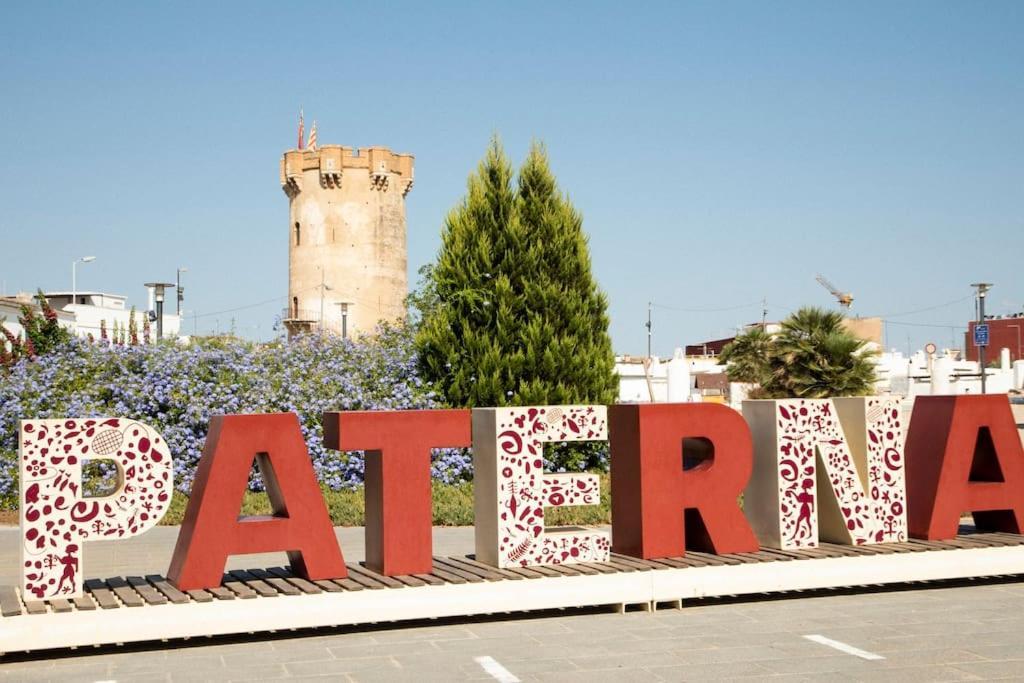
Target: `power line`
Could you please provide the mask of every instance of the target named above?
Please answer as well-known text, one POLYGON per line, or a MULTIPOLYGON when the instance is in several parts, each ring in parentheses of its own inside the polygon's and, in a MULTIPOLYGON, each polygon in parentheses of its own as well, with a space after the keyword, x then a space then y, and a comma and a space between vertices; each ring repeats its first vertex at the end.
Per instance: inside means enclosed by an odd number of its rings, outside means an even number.
POLYGON ((762 301, 758 300, 747 304, 721 308, 685 308, 669 306, 655 303, 649 303, 652 307, 671 311, 693 313, 703 313, 724 312, 744 309, 762 305, 762 301))
POLYGON ((283 300, 287 300, 287 296, 280 296, 259 302, 229 309, 207 313, 193 315, 192 318, 203 318, 221 315, 234 312, 255 308, 283 300))
MULTIPOLYGON (((228 309, 207 313, 198 314, 191 316, 193 319, 206 318, 256 308, 276 302, 287 302, 288 295, 276 297, 258 302, 228 309)), ((294 294, 303 294, 320 289, 320 285, 314 285, 312 287, 294 292, 294 294)), ((376 305, 372 302, 364 299, 355 299, 353 303, 367 305, 376 305)))
POLYGON ((961 298, 941 304, 920 309, 877 316, 885 319, 895 317, 901 317, 943 308, 972 299, 975 295, 972 293, 961 298))
POLYGON ((967 327, 963 324, 933 324, 915 323, 887 320, 889 319, 882 319, 886 324, 907 326, 916 327, 922 327, 951 329, 964 329, 967 327))

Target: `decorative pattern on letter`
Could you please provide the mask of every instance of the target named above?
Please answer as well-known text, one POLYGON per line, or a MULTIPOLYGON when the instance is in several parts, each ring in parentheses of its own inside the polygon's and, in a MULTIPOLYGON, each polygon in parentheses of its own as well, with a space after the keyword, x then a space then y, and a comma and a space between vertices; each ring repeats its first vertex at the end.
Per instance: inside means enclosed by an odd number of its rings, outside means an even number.
POLYGON ((779 507, 781 529, 780 545, 782 549, 817 547, 818 539, 816 500, 816 480, 814 430, 810 412, 805 401, 795 402, 775 401, 778 431, 779 507))
POLYGON ((607 436, 606 408, 601 406, 497 408, 498 539, 498 565, 502 567, 609 560, 610 554, 610 534, 605 531, 578 530, 545 532, 544 507, 599 504, 600 499, 599 477, 592 474, 562 473, 555 474, 543 472, 543 444, 548 442, 606 440, 607 436))
POLYGON ((908 537, 904 453, 905 449, 904 436, 901 420, 899 400, 895 398, 873 398, 867 398, 866 414, 867 444, 867 469, 870 495, 880 531, 877 542, 905 542, 908 537))
POLYGON ((902 433, 898 400, 889 398, 864 398, 855 428, 861 430, 866 453, 854 453, 840 423, 835 403, 829 399, 776 401, 779 447, 779 491, 782 548, 813 547, 817 545, 821 498, 816 500, 816 452, 832 489, 821 494, 834 496, 844 528, 831 540, 858 545, 906 540, 906 513, 902 433), (863 484, 858 470, 867 473, 867 488, 863 484))
POLYGON ((82 544, 88 540, 106 540, 135 536, 156 525, 169 507, 173 485, 172 462, 166 443, 156 430, 142 423, 121 418, 101 419, 53 419, 21 421, 19 435, 20 488, 23 572, 22 589, 26 599, 39 599, 79 597, 82 593, 82 544), (101 497, 83 497, 82 492, 82 459, 113 459, 119 470, 118 487, 112 495, 101 497))

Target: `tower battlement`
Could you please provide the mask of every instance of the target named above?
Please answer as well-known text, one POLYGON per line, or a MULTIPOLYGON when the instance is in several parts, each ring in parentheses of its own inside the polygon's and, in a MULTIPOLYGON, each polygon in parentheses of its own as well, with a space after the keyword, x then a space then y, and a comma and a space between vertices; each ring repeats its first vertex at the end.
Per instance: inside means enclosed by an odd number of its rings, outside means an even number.
POLYGON ((414 172, 414 155, 394 153, 386 147, 376 146, 358 148, 336 145, 322 145, 315 150, 293 149, 285 152, 280 163, 280 177, 282 188, 289 197, 294 197, 302 191, 307 172, 316 171, 320 186, 326 189, 339 189, 347 172, 365 172, 369 175, 372 189, 380 191, 399 190, 403 197, 412 189, 414 172))
POLYGON ((312 150, 290 149, 280 159, 280 182, 289 202, 289 305, 283 321, 291 334, 320 330, 344 335, 372 334, 380 322, 404 319, 407 290, 407 239, 405 198, 413 184, 414 158, 408 154, 397 154, 382 146, 356 148, 328 144, 312 150))

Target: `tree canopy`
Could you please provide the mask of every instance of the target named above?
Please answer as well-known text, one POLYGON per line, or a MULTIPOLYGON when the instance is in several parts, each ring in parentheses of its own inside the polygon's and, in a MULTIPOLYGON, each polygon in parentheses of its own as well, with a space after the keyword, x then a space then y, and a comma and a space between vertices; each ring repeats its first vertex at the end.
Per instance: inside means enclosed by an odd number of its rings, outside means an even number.
POLYGON ((459 407, 613 402, 618 392, 611 341, 608 331, 607 300, 592 277, 588 245, 580 214, 558 187, 542 145, 534 142, 517 176, 498 139, 493 140, 476 171, 469 177, 466 197, 447 215, 437 262, 426 274, 427 304, 416 341, 425 376, 436 383, 448 404, 459 407))
POLYGON ((867 347, 867 342, 851 334, 844 325, 844 316, 840 313, 804 306, 782 322, 780 331, 774 335, 755 328, 739 336, 723 349, 719 362, 728 364, 727 370, 730 380, 760 385, 752 394, 751 398, 822 398, 874 394, 875 370, 873 359, 877 352, 867 347))

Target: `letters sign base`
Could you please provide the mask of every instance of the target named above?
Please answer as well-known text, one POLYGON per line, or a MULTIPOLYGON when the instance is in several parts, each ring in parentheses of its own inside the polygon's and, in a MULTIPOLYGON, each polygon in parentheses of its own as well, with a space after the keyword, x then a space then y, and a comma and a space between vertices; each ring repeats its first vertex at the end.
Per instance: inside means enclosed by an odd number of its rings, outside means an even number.
POLYGON ((279 568, 231 573, 231 580, 215 590, 181 593, 157 576, 85 581, 85 595, 74 600, 24 601, 25 594, 15 587, 0 587, 0 653, 37 652, 53 649, 132 642, 159 641, 181 638, 364 624, 579 607, 641 605, 652 608, 658 604, 725 595, 753 595, 775 592, 1024 573, 1024 536, 1004 533, 977 533, 945 541, 916 541, 859 547, 822 542, 816 550, 764 550, 718 557, 689 551, 684 558, 641 560, 612 553, 608 562, 588 562, 550 567, 496 569, 467 556, 435 559, 432 573, 389 578, 351 563, 347 580, 306 582, 279 568))

